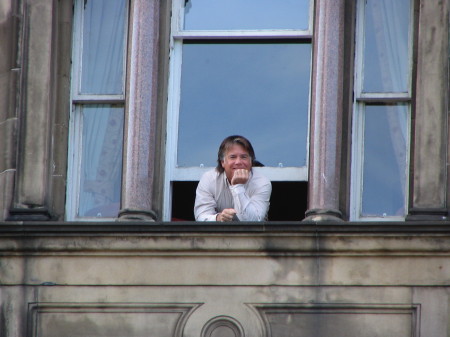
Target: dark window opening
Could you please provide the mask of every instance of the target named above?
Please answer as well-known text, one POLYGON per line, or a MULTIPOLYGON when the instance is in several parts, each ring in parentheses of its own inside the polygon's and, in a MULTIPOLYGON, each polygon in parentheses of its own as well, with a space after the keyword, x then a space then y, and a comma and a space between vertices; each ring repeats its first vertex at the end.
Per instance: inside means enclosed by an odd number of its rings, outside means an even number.
POLYGON ((307 194, 308 186, 307 182, 272 182, 272 192, 269 213, 269 221, 300 221, 304 219, 307 208, 307 194))
POLYGON ((181 182, 177 181, 178 182, 173 182, 172 205, 172 221, 195 221, 194 216, 194 208, 196 189, 199 181, 185 181, 181 182))
MULTIPOLYGON (((304 219, 307 206, 307 182, 272 182, 272 192, 269 213, 269 221, 300 221, 304 219)), ((188 182, 173 182, 172 217, 172 221, 195 221, 193 211, 195 200, 195 193, 198 182, 186 181, 188 182)))

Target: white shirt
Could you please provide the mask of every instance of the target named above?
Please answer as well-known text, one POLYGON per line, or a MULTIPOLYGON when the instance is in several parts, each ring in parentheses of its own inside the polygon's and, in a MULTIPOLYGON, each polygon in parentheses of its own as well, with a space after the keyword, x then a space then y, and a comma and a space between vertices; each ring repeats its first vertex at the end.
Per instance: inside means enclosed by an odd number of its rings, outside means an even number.
POLYGON ((254 170, 250 173, 250 177, 246 184, 242 184, 230 185, 226 177, 225 173, 219 173, 215 169, 205 173, 201 178, 196 191, 196 197, 194 209, 195 219, 198 221, 216 221, 217 214, 228 208, 235 208, 237 217, 241 221, 261 221, 266 220, 269 208, 270 198, 272 188, 270 180, 261 174, 254 170))

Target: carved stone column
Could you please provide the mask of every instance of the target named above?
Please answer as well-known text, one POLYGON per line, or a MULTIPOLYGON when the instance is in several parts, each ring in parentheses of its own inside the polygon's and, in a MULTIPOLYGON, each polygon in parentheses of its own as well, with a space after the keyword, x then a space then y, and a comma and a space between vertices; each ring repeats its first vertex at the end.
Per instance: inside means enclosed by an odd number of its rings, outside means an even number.
POLYGON ((19 39, 18 33, 19 29, 19 17, 18 13, 19 7, 16 1, 12 0, 7 0, 2 2, 2 7, 0 10, 0 118, 0 134, 2 139, 0 149, 0 221, 5 219, 8 215, 14 196, 13 190, 16 167, 16 140, 15 142, 17 120, 16 111, 16 99, 19 81, 20 69, 20 63, 17 57, 18 53, 19 39))
POLYGON ((420 1, 420 8, 418 28, 417 65, 414 134, 412 162, 413 169, 408 220, 421 220, 425 219, 446 220, 448 215, 447 198, 448 183, 447 172, 448 122, 448 100, 449 88, 448 84, 449 16, 449 1, 433 0, 420 1))
POLYGON ((308 207, 305 220, 321 221, 326 220, 340 220, 342 215, 339 209, 339 189, 340 183, 342 118, 344 46, 344 14, 345 0, 318 0, 316 3, 312 84, 310 145, 308 207))
POLYGON ((21 99, 19 109, 18 160, 17 172, 15 181, 14 204, 10 212, 9 220, 47 220, 51 218, 49 207, 49 182, 51 162, 51 121, 54 108, 54 93, 53 95, 55 68, 55 41, 57 21, 57 0, 28 0, 23 2, 23 41, 22 56, 21 99))
POLYGON ((120 218, 128 220, 132 219, 153 221, 157 218, 152 205, 155 164, 156 138, 155 134, 156 118, 156 107, 158 64, 159 20, 159 0, 132 0, 130 12, 128 64, 127 65, 126 112, 122 193, 122 200, 120 218))

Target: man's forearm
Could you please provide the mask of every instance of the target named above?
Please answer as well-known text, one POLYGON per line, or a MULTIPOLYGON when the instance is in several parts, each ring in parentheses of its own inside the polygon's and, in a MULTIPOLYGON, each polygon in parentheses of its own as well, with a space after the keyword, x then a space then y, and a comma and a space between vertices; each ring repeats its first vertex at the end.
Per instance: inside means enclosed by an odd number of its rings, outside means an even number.
POLYGON ((269 206, 268 197, 263 194, 259 194, 251 197, 248 196, 243 185, 236 185, 230 190, 232 191, 233 199, 238 218, 242 221, 262 221, 265 219, 269 206))

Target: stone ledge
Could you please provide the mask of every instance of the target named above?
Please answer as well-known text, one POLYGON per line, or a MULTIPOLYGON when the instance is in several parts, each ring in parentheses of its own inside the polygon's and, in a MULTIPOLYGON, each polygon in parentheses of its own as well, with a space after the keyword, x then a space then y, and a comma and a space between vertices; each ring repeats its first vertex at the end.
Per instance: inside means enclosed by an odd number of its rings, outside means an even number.
POLYGON ((134 221, 100 222, 67 222, 45 221, 8 221, 0 223, 0 236, 11 234, 18 234, 27 235, 40 234, 44 235, 49 234, 102 234, 165 233, 221 233, 225 234, 234 233, 298 233, 313 234, 317 233, 332 234, 350 233, 357 234, 377 233, 382 234, 450 234, 450 221, 416 221, 394 222, 320 222, 306 221, 284 222, 237 222, 233 223, 197 222, 143 222, 134 221))
POLYGON ((159 223, 138 223, 132 222, 89 223, 40 222, 21 223, 0 223, 0 256, 46 256, 50 255, 97 256, 161 256, 174 257, 178 256, 279 257, 335 257, 354 256, 358 257, 375 256, 382 257, 407 256, 432 256, 441 257, 450 256, 450 223, 387 223, 379 224, 357 223, 321 224, 300 222, 278 223, 228 223, 224 224, 187 222, 159 223))
POLYGON ((142 224, 118 222, 108 223, 0 223, 0 282, 5 285, 31 284, 82 285, 279 285, 287 286, 332 285, 344 285, 441 286, 450 284, 450 226, 446 223, 407 223, 359 224, 269 223, 247 224, 164 223, 142 224))

